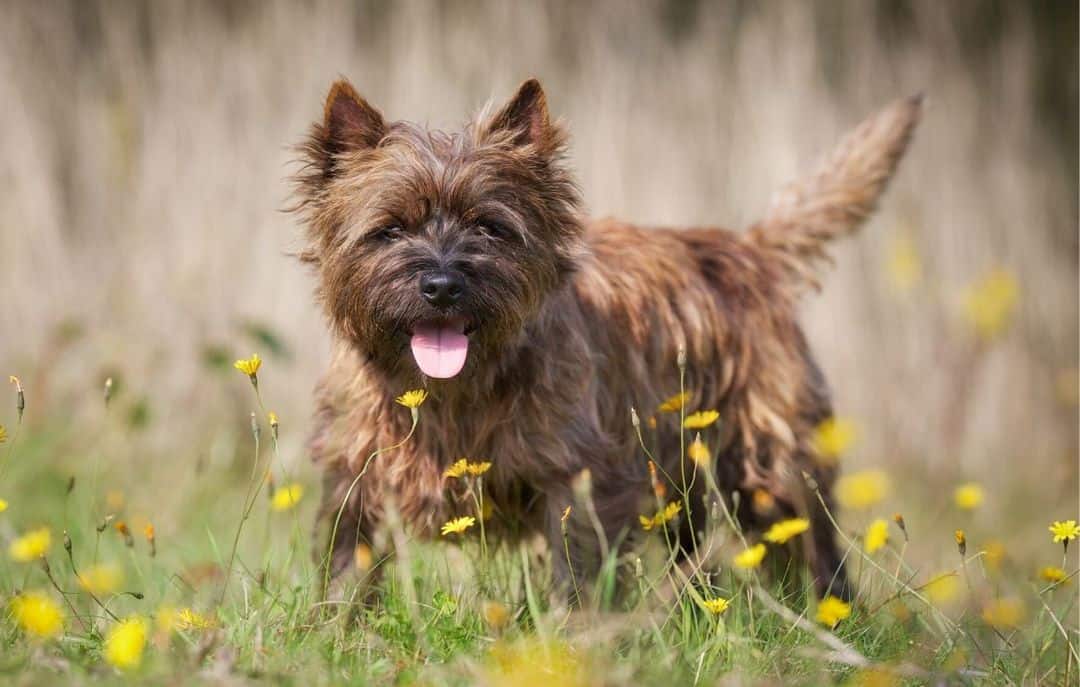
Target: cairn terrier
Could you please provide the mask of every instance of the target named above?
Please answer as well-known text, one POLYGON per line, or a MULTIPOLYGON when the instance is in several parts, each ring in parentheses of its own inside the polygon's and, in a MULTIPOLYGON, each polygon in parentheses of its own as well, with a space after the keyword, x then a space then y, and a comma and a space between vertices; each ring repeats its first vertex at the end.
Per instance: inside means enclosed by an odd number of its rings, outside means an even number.
POLYGON ((805 562, 819 593, 848 593, 841 558, 828 517, 835 466, 815 453, 814 429, 832 415, 828 389, 797 319, 798 299, 814 286, 830 240, 853 233, 873 211, 910 140, 922 108, 919 96, 898 101, 856 128, 811 176, 782 190, 760 221, 741 234, 718 228, 646 229, 615 220, 588 220, 566 158, 566 130, 550 118, 544 92, 536 80, 525 81, 507 103, 452 134, 386 118, 342 79, 331 87, 322 116, 301 148, 303 167, 295 182, 309 242, 301 257, 313 266, 333 341, 331 365, 319 384, 311 453, 325 474, 323 520, 339 521, 326 561, 335 576, 351 562, 358 544, 389 552, 384 524, 391 517, 413 536, 436 536, 446 520, 477 513, 465 481, 444 474, 461 457, 492 463, 482 480, 486 536, 546 535, 557 582, 594 576, 609 543, 632 541, 643 532, 638 519, 657 513, 659 493, 681 502, 682 513, 662 524, 683 553, 695 550, 701 523, 721 498, 751 539, 781 518, 805 517, 811 527, 785 548, 805 562), (718 410, 719 420, 700 431, 709 454, 682 466, 680 415, 699 409, 718 410), (409 388, 428 391, 417 426, 394 399, 409 388), (687 394, 668 403, 684 412, 654 412, 683 387, 687 394), (651 472, 646 445, 657 462, 651 472))

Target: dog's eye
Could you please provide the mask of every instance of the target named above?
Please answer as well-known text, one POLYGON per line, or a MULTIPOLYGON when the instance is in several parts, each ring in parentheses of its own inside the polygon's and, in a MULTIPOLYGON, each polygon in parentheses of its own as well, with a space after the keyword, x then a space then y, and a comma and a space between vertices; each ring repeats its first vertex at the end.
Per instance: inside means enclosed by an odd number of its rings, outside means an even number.
POLYGON ((484 220, 477 225, 477 230, 486 237, 505 241, 513 238, 514 234, 508 227, 496 221, 484 220))
POLYGON ((389 225, 380 228, 374 232, 373 236, 378 239, 387 242, 391 242, 396 241, 404 237, 404 229, 399 225, 389 225))

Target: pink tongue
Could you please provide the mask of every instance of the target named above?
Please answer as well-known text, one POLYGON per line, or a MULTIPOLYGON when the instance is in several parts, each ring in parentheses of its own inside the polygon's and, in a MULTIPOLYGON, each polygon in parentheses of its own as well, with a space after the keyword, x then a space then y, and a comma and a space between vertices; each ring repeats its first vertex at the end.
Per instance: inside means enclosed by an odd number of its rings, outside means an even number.
POLYGON ((425 323, 416 326, 411 339, 411 348, 417 365, 425 375, 435 378, 451 378, 458 374, 464 366, 468 350, 468 339, 463 332, 465 323, 450 323, 438 325, 425 323))

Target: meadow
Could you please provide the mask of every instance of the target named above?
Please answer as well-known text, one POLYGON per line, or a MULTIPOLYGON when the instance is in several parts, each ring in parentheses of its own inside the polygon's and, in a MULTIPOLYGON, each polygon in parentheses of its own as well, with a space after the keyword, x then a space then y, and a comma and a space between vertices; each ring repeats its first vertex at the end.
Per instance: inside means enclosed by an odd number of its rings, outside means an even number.
MULTIPOLYGON (((642 2, 249 2, 133 3, 0 3, 0 380, 0 680, 6 683, 639 685, 664 684, 1079 684, 1078 542, 1056 541, 1050 525, 1080 518, 1078 471, 1077 10, 1075 4, 849 0, 825 3, 642 2), (682 518, 679 493, 658 494, 645 545, 620 557, 574 609, 550 588, 551 552, 537 542, 509 545, 484 537, 482 506, 433 544, 413 541, 398 527, 386 532, 400 556, 360 549, 346 583, 324 599, 319 561, 328 525, 313 535, 321 486, 306 453, 313 388, 329 349, 310 274, 296 260, 302 234, 288 207, 298 143, 339 74, 388 115, 449 127, 536 75, 572 133, 571 154, 590 213, 657 225, 745 227, 760 215, 771 191, 805 170, 852 125, 894 98, 925 91, 926 116, 876 218, 835 252, 836 265, 801 315, 833 390, 839 415, 817 437, 846 475, 835 523, 858 592, 849 606, 817 599, 799 570, 774 570, 800 536, 791 522, 759 554, 717 501, 702 529, 700 569, 673 567, 663 520, 682 518), (383 572, 373 596, 356 586, 376 570, 383 572)), ((685 430, 687 467, 702 471, 716 424, 685 430)), ((654 414, 712 411, 681 406, 675 398, 666 408, 639 408, 643 464, 654 414)), ((500 456, 472 456, 462 475, 480 494, 482 463, 500 456)))
MULTIPOLYGON (((575 581, 569 598, 549 584, 550 552, 540 541, 504 545, 484 535, 483 476, 492 463, 464 458, 446 470, 446 479, 467 479, 476 509, 444 525, 445 545, 415 542, 392 515, 380 549, 359 545, 352 569, 326 593, 318 539, 312 544, 311 485, 294 479, 278 453, 282 420, 264 407, 260 388, 273 384, 273 370, 256 355, 235 361, 236 383, 251 384, 250 425, 239 452, 250 456, 246 479, 203 465, 175 488, 187 501, 173 527, 160 533, 153 509, 134 509, 104 463, 138 418, 112 407, 115 382, 109 377, 101 390, 99 431, 75 436, 56 432, 20 436, 27 394, 20 379, 11 377, 13 428, 4 430, 2 525, 7 550, 0 571, 7 606, 2 673, 17 683, 127 681, 170 683, 587 685, 752 683, 886 685, 913 684, 1075 684, 1078 673, 1075 579, 1080 528, 1073 519, 1015 524, 1041 545, 1039 559, 1018 559, 990 532, 945 528, 942 521, 969 522, 988 496, 977 482, 940 489, 937 527, 910 527, 903 511, 885 511, 892 489, 890 474, 877 470, 846 473, 837 486, 837 499, 846 510, 845 527, 834 521, 858 592, 850 603, 831 596, 817 600, 799 568, 781 564, 808 526, 801 518, 778 522, 757 542, 746 541, 712 480, 708 438, 718 421, 715 411, 687 409, 682 390, 654 411, 680 414, 688 469, 712 485, 697 548, 676 552, 666 531, 683 516, 684 493, 668 494, 654 478, 655 512, 642 513, 639 526, 656 535, 645 545, 610 556, 599 579, 575 581), (912 540, 953 549, 948 566, 926 571, 905 555, 912 540), (48 454, 73 449, 85 456, 79 468, 66 473, 49 467, 48 454)), ((1006 286, 990 281, 972 296, 972 327, 1002 327, 1012 306, 1006 286)), ((820 426, 815 439, 823 459, 839 459, 857 440, 853 422, 838 416, 820 426)), ((412 389, 397 399, 402 411, 421 423, 426 392, 412 389)), ((576 480, 574 508, 592 508, 588 475, 576 480)), ((648 461, 649 420, 637 422, 643 461, 648 461)), ((368 460, 394 460, 393 445, 373 454, 368 460)))

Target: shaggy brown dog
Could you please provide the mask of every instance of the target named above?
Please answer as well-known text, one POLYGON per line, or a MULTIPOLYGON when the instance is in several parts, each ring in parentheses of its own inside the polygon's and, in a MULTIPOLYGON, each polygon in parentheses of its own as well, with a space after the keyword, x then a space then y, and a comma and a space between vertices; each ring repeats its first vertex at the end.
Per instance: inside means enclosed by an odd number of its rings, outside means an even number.
MULTIPOLYGON (((647 416, 679 388, 679 351, 684 349, 687 409, 718 409, 720 421, 704 431, 717 486, 751 536, 776 519, 804 515, 813 523, 800 548, 820 593, 846 591, 840 554, 813 487, 828 501, 835 470, 814 456, 813 429, 832 414, 827 387, 796 318, 798 296, 812 286, 828 240, 851 233, 870 215, 907 145, 920 112, 920 98, 899 101, 856 129, 811 177, 781 193, 762 221, 741 235, 717 228, 647 230, 617 221, 589 221, 580 214, 580 196, 565 160, 565 130, 550 119, 540 83, 530 79, 496 114, 480 117, 459 133, 434 132, 408 122, 388 122, 344 80, 332 86, 322 116, 303 148, 305 167, 296 182, 311 244, 303 256, 317 269, 319 296, 333 331, 332 364, 320 384, 312 452, 325 473, 324 516, 344 510, 329 564, 336 574, 350 561, 357 543, 378 541, 380 525, 392 510, 415 536, 434 536, 446 520, 474 512, 460 481, 443 474, 460 457, 492 461, 482 485, 495 513, 487 526, 519 534, 542 531, 560 554, 566 527, 570 556, 552 555, 557 580, 567 580, 571 565, 578 580, 596 571, 601 540, 640 530, 639 515, 657 511, 647 461, 632 423, 631 407, 647 416), (350 486, 374 450, 399 444, 410 430, 410 415, 393 400, 413 387, 430 392, 412 438, 374 460, 350 494, 350 486), (563 523, 564 510, 574 502, 572 482, 587 467, 600 534, 580 507, 563 523)), ((656 454, 671 499, 682 497, 679 414, 660 413, 654 427, 641 427, 656 454)), ((698 478, 684 502, 688 511, 668 525, 686 551, 696 544, 688 520, 705 517, 706 480, 698 478)))

